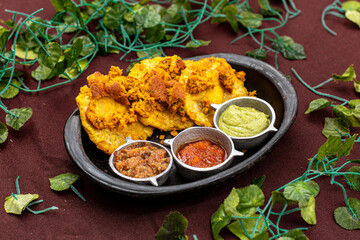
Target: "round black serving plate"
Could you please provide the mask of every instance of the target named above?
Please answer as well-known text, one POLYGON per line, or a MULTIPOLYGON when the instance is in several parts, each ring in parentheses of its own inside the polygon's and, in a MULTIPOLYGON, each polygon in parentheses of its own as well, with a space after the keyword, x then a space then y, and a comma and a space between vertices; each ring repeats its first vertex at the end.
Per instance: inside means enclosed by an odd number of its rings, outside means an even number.
MULTIPOLYGON (((189 59, 194 60, 209 57, 218 57, 226 59, 231 66, 238 71, 242 70, 246 72, 246 80, 245 85, 248 91, 256 90, 257 96, 269 102, 274 108, 276 115, 275 127, 279 130, 272 134, 263 146, 247 151, 245 155, 234 160, 232 165, 228 169, 209 177, 194 181, 190 181, 183 178, 176 172, 176 168, 174 166, 168 179, 163 186, 142 185, 126 181, 119 178, 113 173, 108 165, 108 160, 109 156, 97 149, 95 145, 90 141, 87 134, 82 127, 78 109, 73 112, 67 121, 64 130, 64 140, 67 151, 74 163, 91 179, 100 185, 115 192, 134 197, 157 197, 183 195, 190 192, 197 193, 222 184, 230 179, 235 178, 255 164, 263 159, 273 149, 295 121, 298 107, 298 101, 296 91, 288 79, 277 70, 267 63, 251 58, 240 55, 224 53, 198 56, 189 59)), ((155 130, 153 136, 148 140, 159 141, 158 135, 166 135, 166 138, 173 138, 168 133, 155 130)))

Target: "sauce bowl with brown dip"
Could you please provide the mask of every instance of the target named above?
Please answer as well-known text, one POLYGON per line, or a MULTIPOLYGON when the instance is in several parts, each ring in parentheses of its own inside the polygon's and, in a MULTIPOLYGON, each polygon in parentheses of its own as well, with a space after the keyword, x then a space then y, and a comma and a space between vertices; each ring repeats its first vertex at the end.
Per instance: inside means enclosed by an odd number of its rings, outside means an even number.
POLYGON ((233 141, 236 149, 241 150, 247 149, 251 149, 261 145, 266 141, 268 137, 271 132, 276 132, 277 130, 274 126, 276 117, 275 112, 272 106, 267 102, 259 98, 255 97, 239 97, 227 101, 221 104, 213 104, 209 105, 215 110, 213 121, 216 128, 222 131, 219 123, 222 115, 227 109, 233 105, 237 107, 244 108, 248 108, 252 110, 262 114, 267 115, 268 119, 268 125, 263 129, 259 132, 253 135, 240 137, 227 134, 233 141))
POLYGON ((113 172, 123 179, 141 184, 146 184, 150 183, 156 187, 165 183, 169 176, 171 168, 173 164, 173 157, 169 150, 161 144, 155 142, 144 140, 133 140, 127 136, 127 142, 116 149, 111 155, 109 159, 109 165, 113 172))
POLYGON ((211 176, 229 167, 236 156, 243 156, 244 153, 236 150, 232 141, 231 138, 221 131, 217 129, 208 127, 192 127, 182 131, 174 138, 164 140, 164 145, 170 146, 176 167, 178 173, 187 179, 191 180, 195 180, 211 176))

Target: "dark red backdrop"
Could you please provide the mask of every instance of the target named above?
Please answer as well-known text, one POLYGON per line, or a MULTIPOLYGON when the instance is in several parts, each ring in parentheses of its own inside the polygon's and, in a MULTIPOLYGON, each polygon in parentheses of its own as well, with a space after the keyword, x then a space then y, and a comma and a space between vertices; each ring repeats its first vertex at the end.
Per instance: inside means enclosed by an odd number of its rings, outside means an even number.
MULTIPOLYGON (((194 233, 199 240, 212 239, 210 223, 210 218, 233 187, 243 187, 249 184, 254 177, 266 175, 264 194, 268 200, 271 192, 299 176, 306 170, 308 158, 312 157, 325 140, 321 133, 324 118, 332 115, 331 111, 323 111, 309 115, 304 114, 310 101, 318 97, 303 86, 290 71, 292 67, 309 83, 313 86, 329 78, 332 73, 343 73, 350 64, 354 64, 355 70, 360 73, 360 34, 358 26, 345 20, 331 16, 327 17, 327 24, 339 34, 335 36, 328 33, 321 24, 321 15, 323 10, 332 0, 320 1, 296 1, 297 8, 303 12, 297 17, 291 20, 277 33, 290 36, 305 47, 307 59, 302 61, 290 61, 279 57, 279 68, 283 73, 291 76, 299 98, 299 109, 296 121, 277 147, 267 158, 236 179, 229 182, 220 188, 200 196, 190 196, 184 199, 167 201, 130 199, 103 189, 92 182, 74 165, 67 154, 63 142, 63 128, 67 119, 76 107, 75 99, 81 86, 86 83, 85 76, 97 71, 107 74, 111 64, 126 69, 128 62, 119 60, 117 55, 96 58, 81 78, 65 86, 34 94, 21 93, 15 100, 2 101, 10 108, 28 106, 33 109, 33 116, 19 132, 10 129, 8 141, 0 146, 0 195, 3 199, 15 191, 15 178, 20 175, 21 193, 38 193, 44 202, 33 209, 40 209, 56 205, 59 210, 36 215, 26 212, 20 216, 6 214, 4 210, 0 210, 0 237, 19 239, 29 238, 38 239, 153 239, 169 211, 180 211, 189 221, 187 232, 191 240, 194 233), (75 185, 88 201, 83 202, 70 191, 59 193, 50 190, 48 178, 67 172, 79 173, 81 180, 75 185)), ((344 198, 341 190, 338 186, 329 184, 329 178, 318 179, 321 190, 316 202, 317 225, 309 226, 296 215, 283 220, 284 227, 310 227, 306 234, 310 239, 356 239, 359 231, 347 231, 339 227, 334 221, 333 212, 336 207, 344 206, 344 198)), ((184 58, 198 55, 223 52, 242 54, 257 47, 251 39, 246 38, 230 46, 229 42, 237 36, 227 24, 215 25, 204 23, 195 30, 195 38, 213 41, 209 46, 194 50, 166 49, 168 55, 177 54, 184 58)), ((51 18, 55 12, 48 0, 34 0, 30 2, 24 0, 8 1, 0 0, 0 19, 8 19, 11 15, 3 10, 7 9, 30 13, 41 8, 45 9, 39 15, 47 19, 51 18)), ((351 83, 342 83, 337 85, 332 83, 322 90, 350 99, 360 97, 351 89, 351 83)), ((360 198, 360 194, 347 188, 349 196, 360 198)), ((359 158, 359 148, 357 144, 351 158, 359 158)), ((223 234, 226 239, 234 239, 231 235, 225 232, 223 234)), ((4 121, 5 114, 0 111, 0 121, 4 121)), ((274 64, 273 57, 269 57, 268 63, 274 64)))

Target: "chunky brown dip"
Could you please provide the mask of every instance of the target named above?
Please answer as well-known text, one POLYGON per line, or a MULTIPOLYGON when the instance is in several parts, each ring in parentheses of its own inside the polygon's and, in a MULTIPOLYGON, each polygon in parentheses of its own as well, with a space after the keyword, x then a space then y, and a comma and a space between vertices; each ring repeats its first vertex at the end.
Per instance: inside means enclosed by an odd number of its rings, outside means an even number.
POLYGON ((138 178, 146 178, 158 175, 166 169, 169 165, 170 159, 166 151, 162 149, 156 147, 147 142, 140 142, 138 143, 134 143, 114 153, 114 165, 117 170, 121 173, 129 177, 138 178))

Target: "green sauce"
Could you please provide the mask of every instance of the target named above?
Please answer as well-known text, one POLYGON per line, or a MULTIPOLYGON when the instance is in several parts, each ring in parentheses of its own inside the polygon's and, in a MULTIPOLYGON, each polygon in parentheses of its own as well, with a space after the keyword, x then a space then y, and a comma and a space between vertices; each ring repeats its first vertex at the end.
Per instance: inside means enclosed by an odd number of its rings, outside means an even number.
POLYGON ((238 137, 247 137, 255 135, 260 133, 268 127, 270 123, 269 117, 268 115, 253 108, 249 107, 241 107, 234 105, 230 105, 221 115, 219 121, 219 127, 222 131, 231 136, 238 137))

